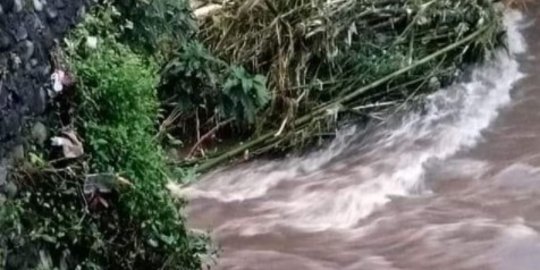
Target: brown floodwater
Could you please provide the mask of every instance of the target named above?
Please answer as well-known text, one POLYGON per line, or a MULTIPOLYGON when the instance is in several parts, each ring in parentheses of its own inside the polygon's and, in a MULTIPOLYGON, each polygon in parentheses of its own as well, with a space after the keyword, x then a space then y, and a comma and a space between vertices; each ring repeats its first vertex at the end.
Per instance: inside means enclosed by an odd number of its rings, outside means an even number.
POLYGON ((325 149, 304 156, 269 161, 261 160, 211 173, 192 186, 181 191, 192 199, 187 212, 192 227, 209 231, 220 246, 220 255, 212 269, 243 270, 468 270, 540 270, 540 23, 532 20, 540 17, 540 8, 531 7, 524 15, 514 11, 507 12, 506 23, 509 34, 509 51, 499 53, 492 62, 473 68, 468 80, 431 95, 423 112, 399 112, 386 123, 360 130, 354 127, 344 128, 334 142, 325 149))

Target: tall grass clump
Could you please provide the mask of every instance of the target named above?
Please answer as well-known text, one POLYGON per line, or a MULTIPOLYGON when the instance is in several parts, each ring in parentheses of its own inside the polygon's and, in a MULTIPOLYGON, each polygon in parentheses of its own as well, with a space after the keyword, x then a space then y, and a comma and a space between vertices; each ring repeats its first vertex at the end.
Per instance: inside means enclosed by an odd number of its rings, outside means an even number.
POLYGON ((123 43, 129 44, 131 48, 139 52, 154 56, 161 61, 165 61, 170 58, 172 53, 182 46, 183 44, 192 40, 196 33, 197 25, 190 8, 190 0, 155 0, 151 1, 143 0, 112 0, 114 7, 121 15, 114 19, 114 23, 122 26, 122 32, 119 38, 123 43))
POLYGON ((95 8, 71 34, 66 41, 66 63, 77 79, 76 87, 62 94, 73 95, 74 110, 70 112, 74 117, 71 128, 75 128, 84 142, 86 155, 76 159, 49 160, 48 154, 31 154, 29 160, 11 173, 19 188, 17 198, 7 201, 0 209, 0 231, 0 247, 7 249, 0 251, 0 269, 92 269, 141 269, 201 269, 201 256, 206 250, 206 236, 193 234, 184 226, 184 218, 180 213, 183 202, 173 200, 167 192, 165 186, 170 176, 163 151, 154 138, 156 133, 159 105, 155 87, 157 82, 157 65, 154 59, 134 52, 130 47, 119 42, 123 34, 111 27, 119 14, 112 6, 106 4, 95 8), (98 182, 91 182, 88 177, 93 175, 98 182), (88 188, 98 188, 96 192, 88 193, 88 188), (97 39, 97 45, 87 41, 97 39))
POLYGON ((199 266, 197 252, 203 251, 198 240, 187 232, 178 208, 170 198, 165 189, 168 175, 163 151, 153 138, 155 134, 159 105, 155 88, 157 81, 156 65, 151 59, 144 59, 117 41, 113 35, 99 37, 101 41, 95 49, 80 47, 81 41, 87 35, 84 24, 79 32, 74 32, 71 57, 71 62, 80 82, 78 86, 79 95, 78 110, 79 122, 92 157, 91 170, 98 172, 108 171, 120 172, 133 182, 133 189, 120 195, 118 202, 119 215, 123 217, 125 222, 121 228, 133 234, 125 239, 132 239, 128 246, 140 261, 136 265, 146 265, 151 268, 156 267, 161 264, 171 269, 195 269, 199 266))
MULTIPOLYGON (((502 28, 502 5, 490 0, 473 1, 465 0, 394 0, 386 1, 368 0, 364 1, 286 0, 265 1, 234 0, 223 2, 222 8, 213 15, 201 19, 199 34, 200 41, 210 54, 224 62, 243 67, 249 74, 259 74, 266 78, 270 100, 264 107, 258 110, 255 127, 242 125, 252 138, 237 148, 225 153, 205 156, 212 160, 202 167, 206 168, 244 152, 261 153, 271 150, 298 148, 318 140, 320 134, 330 134, 344 121, 398 108, 412 101, 421 101, 423 96, 453 82, 465 66, 487 59, 495 47, 502 44, 504 32, 502 28)), ((161 79, 176 78, 186 75, 184 70, 170 69, 161 79)), ((189 114, 178 113, 180 121, 185 121, 189 114)), ((203 134, 213 126, 202 126, 203 134)), ((180 94, 184 88, 179 87, 175 91, 180 94)))

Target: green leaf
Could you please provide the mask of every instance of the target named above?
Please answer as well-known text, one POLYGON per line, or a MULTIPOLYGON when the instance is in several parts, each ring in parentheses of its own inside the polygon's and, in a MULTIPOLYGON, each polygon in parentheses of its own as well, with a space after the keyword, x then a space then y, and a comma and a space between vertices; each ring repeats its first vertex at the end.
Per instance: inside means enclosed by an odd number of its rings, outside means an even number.
POLYGON ((248 93, 252 90, 253 84, 253 83, 252 79, 248 78, 242 78, 242 84, 243 92, 246 94, 250 94, 248 93))
POLYGON ((238 85, 240 81, 238 79, 234 78, 231 78, 227 80, 223 86, 223 88, 225 91, 229 91, 238 85))

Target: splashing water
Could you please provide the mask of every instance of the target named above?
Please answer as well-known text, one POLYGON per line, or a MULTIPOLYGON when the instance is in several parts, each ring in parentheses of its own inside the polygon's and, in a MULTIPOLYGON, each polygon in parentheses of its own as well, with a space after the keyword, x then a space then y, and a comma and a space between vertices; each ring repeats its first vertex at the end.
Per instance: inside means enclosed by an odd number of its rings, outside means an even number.
POLYGON ((465 243, 461 253, 448 252, 445 256, 435 253, 425 261, 405 258, 391 249, 398 243, 411 249, 424 249, 423 257, 445 247, 444 242, 460 234, 473 235, 484 234, 505 239, 510 235, 504 232, 516 226, 525 226, 514 218, 502 221, 495 220, 492 215, 486 215, 475 207, 468 208, 459 204, 478 205, 478 199, 493 196, 497 187, 478 188, 471 182, 462 190, 453 182, 450 191, 457 190, 458 195, 437 194, 427 180, 433 181, 438 173, 445 172, 445 177, 481 179, 492 166, 489 162, 467 157, 456 161, 455 156, 485 141, 483 133, 497 117, 500 109, 511 102, 511 90, 523 77, 517 57, 527 51, 522 31, 523 14, 516 11, 507 11, 504 21, 508 34, 508 50, 497 52, 492 60, 473 69, 467 82, 457 83, 428 96, 424 110, 409 112, 379 126, 360 131, 356 127, 345 128, 327 148, 304 156, 275 161, 258 161, 211 173, 199 182, 187 188, 171 187, 173 192, 190 199, 189 218, 196 227, 211 228, 225 248, 221 269, 432 269, 493 269, 481 268, 490 258, 486 253, 465 259, 475 249, 489 250, 493 243, 470 237, 474 243, 463 240, 452 240, 454 244, 465 243), (438 211, 451 205, 453 210, 438 211))
POLYGON ((498 52, 494 60, 472 71, 470 82, 457 84, 437 92, 428 97, 426 112, 414 112, 401 119, 401 124, 380 130, 371 135, 378 139, 368 145, 352 145, 356 128, 350 128, 342 132, 328 149, 300 158, 294 158, 282 161, 258 162, 240 168, 208 175, 201 183, 184 191, 189 197, 208 197, 225 202, 251 200, 263 197, 282 182, 292 181, 299 182, 294 190, 285 190, 280 198, 258 207, 261 212, 271 212, 265 220, 260 220, 260 226, 270 227, 277 223, 312 230, 324 230, 330 228, 350 228, 377 208, 390 200, 388 196, 406 196, 423 191, 424 165, 430 160, 447 158, 461 149, 474 146, 481 137, 481 133, 497 115, 497 109, 510 101, 510 89, 522 76, 513 54, 524 52, 524 43, 515 24, 522 18, 519 12, 508 12, 505 18, 509 33, 509 53, 505 51, 498 52), (322 174, 318 171, 323 165, 334 171, 351 170, 343 177, 331 174, 322 174), (350 157, 345 160, 332 161, 352 147, 357 151, 358 158, 350 157), (280 219, 274 220, 274 213, 280 213, 280 219), (333 187, 326 190, 323 186, 333 187))

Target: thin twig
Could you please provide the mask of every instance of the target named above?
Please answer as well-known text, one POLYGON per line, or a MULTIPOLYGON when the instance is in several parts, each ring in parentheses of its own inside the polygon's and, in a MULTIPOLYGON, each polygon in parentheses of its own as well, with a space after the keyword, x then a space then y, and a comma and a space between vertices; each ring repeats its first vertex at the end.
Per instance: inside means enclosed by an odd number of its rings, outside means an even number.
POLYGON ((223 126, 228 124, 234 120, 232 117, 231 119, 229 119, 219 123, 209 131, 201 137, 199 138, 197 142, 191 149, 186 158, 187 159, 191 158, 196 150, 198 149, 200 145, 214 134, 223 126))

